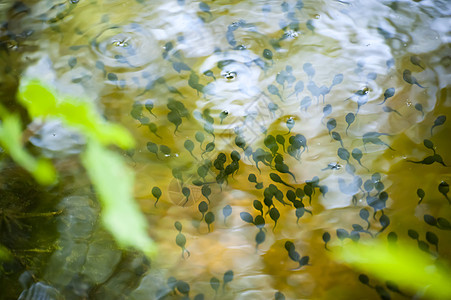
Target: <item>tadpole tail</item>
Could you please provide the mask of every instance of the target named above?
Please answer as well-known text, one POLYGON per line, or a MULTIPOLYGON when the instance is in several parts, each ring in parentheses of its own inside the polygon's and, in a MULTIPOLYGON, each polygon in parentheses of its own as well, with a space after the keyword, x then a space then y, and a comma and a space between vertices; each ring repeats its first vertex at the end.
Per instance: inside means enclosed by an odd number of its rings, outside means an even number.
POLYGON ((301 265, 296 268, 290 270, 292 271, 297 271, 301 269, 303 267, 301 265))
POLYGON ((261 171, 259 167, 258 166, 258 162, 256 162, 256 167, 258 170, 261 175, 261 171))
POLYGON ((447 195, 448 194, 444 194, 445 197, 448 201, 451 206, 451 201, 447 195))
POLYGON ((396 150, 392 148, 392 147, 385 143, 383 144, 386 145, 390 150, 395 151, 396 151, 396 150))
POLYGON ((368 171, 371 171, 369 169, 360 162, 360 161, 359 159, 359 164, 363 167, 368 171))
POLYGON ((296 179, 293 173, 289 171, 287 171, 288 174, 292 176, 293 180, 297 183, 296 179))
POLYGON ((377 105, 382 105, 386 102, 387 98, 383 100, 384 101, 380 103, 377 105))
POLYGON ((422 163, 422 161, 418 161, 406 160, 407 162, 419 164, 420 163, 422 163))
POLYGON ((295 190, 296 189, 292 186, 282 181, 281 182, 282 184, 295 190))
POLYGON ((367 230, 363 232, 370 234, 369 235, 373 238, 374 238, 373 234, 367 230))
POLYGON ((194 156, 192 152, 190 152, 191 156, 197 160, 198 162, 198 158, 194 156))
POLYGON ((425 88, 425 87, 421 85, 417 82, 414 83, 421 88, 425 88))
POLYGON ((182 248, 182 258, 185 259, 184 254, 185 251, 187 253, 187 257, 185 258, 189 258, 190 257, 190 253, 186 248, 182 248))
POLYGON ((434 124, 431 128, 431 132, 430 130, 431 134, 431 138, 433 135, 433 130, 435 127, 435 126, 434 124))

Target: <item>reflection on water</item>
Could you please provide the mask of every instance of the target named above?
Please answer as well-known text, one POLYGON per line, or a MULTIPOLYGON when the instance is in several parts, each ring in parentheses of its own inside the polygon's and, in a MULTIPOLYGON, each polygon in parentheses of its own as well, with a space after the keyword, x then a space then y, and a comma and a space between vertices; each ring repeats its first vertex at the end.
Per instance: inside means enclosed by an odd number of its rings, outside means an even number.
MULTIPOLYGON (((110 299, 297 299, 376 298, 386 299, 413 296, 410 291, 399 291, 394 284, 380 283, 331 260, 327 253, 345 243, 371 239, 405 240, 449 262, 450 229, 448 132, 450 67, 448 19, 451 7, 446 1, 144 1, 116 1, 18 2, 0 4, 3 22, 1 29, 2 93, 9 100, 22 73, 47 80, 66 93, 90 96, 107 118, 125 125, 136 137, 137 148, 124 154, 137 175, 135 195, 151 226, 150 234, 159 244, 159 258, 150 263, 139 254, 116 250, 111 237, 97 223, 99 207, 74 156, 84 141, 52 123, 33 131, 29 142, 54 159, 67 180, 62 191, 50 191, 56 199, 53 209, 65 211, 53 219, 59 237, 54 237, 57 248, 45 257, 47 264, 23 263, 7 274, 12 283, 22 274, 21 286, 15 283, 7 297, 28 299, 44 295, 51 297, 110 299)), ((9 238, 2 227, 2 244, 9 238)))

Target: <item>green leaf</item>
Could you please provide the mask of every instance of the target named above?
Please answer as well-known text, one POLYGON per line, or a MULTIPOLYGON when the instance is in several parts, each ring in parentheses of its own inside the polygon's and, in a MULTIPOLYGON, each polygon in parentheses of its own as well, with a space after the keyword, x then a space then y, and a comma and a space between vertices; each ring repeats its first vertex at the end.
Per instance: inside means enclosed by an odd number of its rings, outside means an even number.
POLYGON ((97 112, 92 102, 82 99, 77 99, 63 95, 60 95, 55 91, 46 86, 40 81, 33 79, 22 79, 17 96, 21 104, 25 106, 32 118, 57 118, 63 121, 67 125, 77 129, 88 137, 92 137, 99 141, 104 145, 111 144, 115 144, 123 148, 130 148, 134 146, 134 141, 129 132, 122 127, 116 124, 107 123, 97 112))
POLYGON ((16 115, 8 115, 3 108, 1 110, 2 122, 0 126, 0 144, 15 162, 31 173, 40 184, 50 184, 54 182, 56 178, 56 173, 51 163, 44 159, 36 159, 24 149, 21 140, 22 134, 20 118, 16 115))
POLYGON ((119 245, 126 247, 134 247, 146 253, 147 255, 152 256, 156 254, 156 246, 147 234, 147 222, 137 205, 132 196, 134 179, 133 172, 124 164, 121 156, 107 149, 93 139, 89 139, 86 152, 82 154, 82 162, 87 171, 103 205, 102 212, 102 220, 104 225, 114 236, 119 245))
MULTIPOLYGON (((87 137, 87 146, 85 151, 82 155, 82 162, 98 194, 103 207, 101 217, 104 225, 113 235, 120 246, 125 247, 134 247, 153 257, 156 252, 156 246, 147 234, 147 222, 133 198, 133 190, 134 174, 124 164, 121 156, 104 147, 110 144, 114 144, 124 148, 130 148, 134 146, 134 140, 128 131, 119 125, 108 123, 97 112, 92 102, 61 95, 37 80, 22 79, 17 96, 21 104, 25 106, 32 118, 48 118, 61 120, 66 125, 79 131, 87 137)), ((19 160, 26 165, 30 165, 33 161, 32 156, 24 156, 22 152, 19 160)), ((37 161, 35 168, 40 172, 44 169, 43 162, 37 161)), ((15 133, 20 135, 20 126, 16 126, 15 133)), ((11 153, 17 153, 16 148, 7 150, 11 153)))
POLYGON ((1 244, 0 245, 0 262, 10 261, 13 257, 13 256, 9 250, 8 248, 1 244))
POLYGON ((400 286, 415 292, 424 293, 426 298, 443 299, 451 299, 451 287, 449 284, 449 278, 451 278, 451 270, 446 266, 437 264, 438 261, 432 256, 415 248, 398 243, 396 247, 387 247, 386 243, 374 242, 373 243, 363 244, 350 243, 343 246, 342 251, 334 251, 332 255, 335 259, 340 260, 366 273, 369 273, 383 281, 391 281, 395 282, 400 286))

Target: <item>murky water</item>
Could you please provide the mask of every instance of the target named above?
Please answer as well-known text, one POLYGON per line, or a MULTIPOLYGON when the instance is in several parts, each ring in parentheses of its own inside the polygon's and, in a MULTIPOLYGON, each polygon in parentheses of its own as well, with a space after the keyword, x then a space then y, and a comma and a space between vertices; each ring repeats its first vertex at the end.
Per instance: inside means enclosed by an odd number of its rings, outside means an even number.
MULTIPOLYGON (((42 192, 42 199, 50 198, 46 207, 21 209, 28 211, 65 211, 46 220, 24 221, 46 223, 45 230, 33 223, 33 230, 17 229, 47 245, 47 253, 34 253, 30 261, 19 258, 16 266, 3 266, 2 287, 6 299, 40 295, 71 299, 298 299, 400 299, 413 296, 409 290, 402 295, 372 277, 368 286, 358 280, 360 273, 333 261, 328 254, 329 248, 360 239, 404 240, 449 262, 451 253, 449 184, 451 180, 449 126, 450 106, 450 4, 446 1, 158 1, 31 1, 0 4, 3 24, 1 29, 2 97, 10 103, 21 75, 36 76, 68 94, 91 97, 107 119, 125 125, 137 140, 137 148, 124 154, 137 176, 135 196, 148 219, 151 237, 159 244, 159 258, 149 263, 141 254, 117 250, 110 236, 97 223, 99 207, 76 157, 85 144, 82 138, 52 122, 32 131, 29 143, 53 160, 62 174, 61 188, 42 192), (427 215, 441 219, 441 225, 431 226, 427 215), (420 235, 413 239, 412 230, 420 235)), ((2 227, 2 243, 18 249, 17 241, 2 227)))

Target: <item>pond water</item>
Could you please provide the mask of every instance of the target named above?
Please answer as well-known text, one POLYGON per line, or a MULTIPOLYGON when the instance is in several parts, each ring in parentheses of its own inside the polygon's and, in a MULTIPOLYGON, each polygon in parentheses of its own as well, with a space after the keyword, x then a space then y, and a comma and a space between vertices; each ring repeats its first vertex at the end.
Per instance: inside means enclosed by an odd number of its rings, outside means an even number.
POLYGON ((122 153, 136 174, 135 197, 149 224, 149 234, 159 246, 158 258, 150 261, 138 252, 120 250, 98 221, 100 208, 77 156, 86 141, 56 122, 29 126, 28 147, 51 158, 61 175, 59 187, 48 189, 37 186, 15 166, 2 166, 2 212, 1 243, 17 252, 16 262, 2 265, 1 289, 7 299, 100 299, 385 299, 422 298, 411 291, 403 291, 369 276, 370 284, 363 284, 360 272, 333 260, 328 253, 345 243, 376 239, 384 242, 402 240, 450 263, 451 200, 449 192, 451 158, 449 133, 451 60, 450 5, 449 1, 275 1, 271 0, 161 1, 90 0, 1 2, 0 57, 2 63, 0 88, 2 101, 11 105, 21 76, 38 77, 64 93, 92 99, 106 119, 127 127, 137 141, 136 149, 122 153), (19 211, 24 226, 5 227, 8 211, 19 211))

